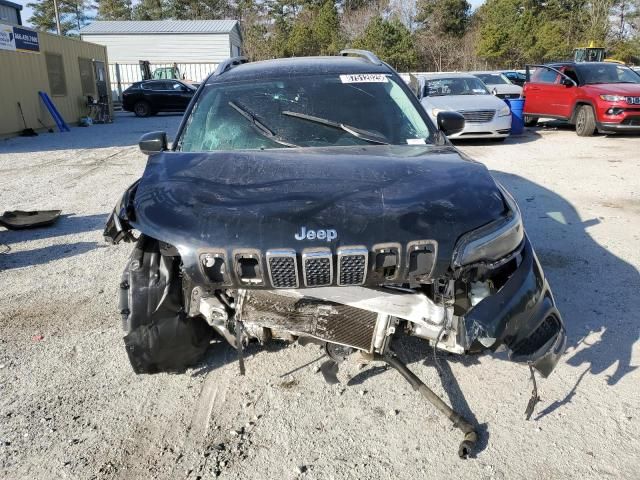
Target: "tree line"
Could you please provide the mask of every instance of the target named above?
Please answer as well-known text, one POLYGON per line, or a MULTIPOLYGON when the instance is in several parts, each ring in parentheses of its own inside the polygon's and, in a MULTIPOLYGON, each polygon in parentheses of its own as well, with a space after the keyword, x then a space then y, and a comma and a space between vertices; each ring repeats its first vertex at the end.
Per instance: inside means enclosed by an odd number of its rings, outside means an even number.
MULTIPOLYGON (((467 0, 125 0, 57 0, 63 34, 76 35, 81 27, 94 20, 145 20, 182 19, 187 20, 232 18, 240 21, 243 38, 243 52, 251 60, 280 57, 334 54, 344 47, 369 49, 400 71, 440 71, 488 68, 520 68, 526 63, 545 62, 569 58, 574 48, 592 43, 606 47, 610 58, 640 65, 640 0, 488 0, 473 12, 467 0)), ((29 20, 36 28, 55 32, 53 0, 39 0, 27 5, 33 8, 33 15, 29 20)))

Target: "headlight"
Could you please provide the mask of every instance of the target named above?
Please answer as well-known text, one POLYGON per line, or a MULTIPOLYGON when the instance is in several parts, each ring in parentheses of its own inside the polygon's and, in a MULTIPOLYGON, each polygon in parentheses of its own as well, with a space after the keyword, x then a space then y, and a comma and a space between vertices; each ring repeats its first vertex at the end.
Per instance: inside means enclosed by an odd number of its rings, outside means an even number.
POLYGON ((437 108, 433 108, 431 111, 433 117, 437 118, 437 115, 441 112, 445 111, 445 110, 437 108))
POLYGON ((483 261, 494 262, 516 250, 523 240, 524 236, 524 229, 519 209, 515 201, 507 191, 500 187, 509 209, 506 216, 480 228, 464 234, 460 239, 454 251, 454 266, 458 267, 483 261))
POLYGON ((625 101, 626 97, 625 96, 617 95, 600 95, 600 98, 605 101, 612 102, 618 102, 625 101))
POLYGON ((505 105, 503 108, 498 111, 498 116, 505 116, 510 115, 511 112, 509 106, 505 105))

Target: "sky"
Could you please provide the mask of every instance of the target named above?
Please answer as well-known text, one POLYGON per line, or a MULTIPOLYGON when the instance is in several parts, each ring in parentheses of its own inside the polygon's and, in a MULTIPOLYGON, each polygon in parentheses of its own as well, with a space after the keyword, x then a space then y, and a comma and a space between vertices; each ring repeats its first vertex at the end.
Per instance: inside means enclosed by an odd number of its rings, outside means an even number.
MULTIPOLYGON (((23 24, 30 27, 28 20, 32 14, 32 9, 26 6, 27 3, 31 3, 33 0, 10 0, 21 5, 23 5, 23 9, 21 13, 23 24)), ((481 5, 486 0, 468 0, 471 5, 473 10, 474 9, 481 5)))

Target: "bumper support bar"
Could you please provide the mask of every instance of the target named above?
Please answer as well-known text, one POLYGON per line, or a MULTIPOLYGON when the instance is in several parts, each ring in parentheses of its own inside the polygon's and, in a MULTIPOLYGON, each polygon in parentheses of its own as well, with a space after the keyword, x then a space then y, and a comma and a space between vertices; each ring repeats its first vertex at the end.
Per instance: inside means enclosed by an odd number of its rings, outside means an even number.
POLYGON ((448 405, 434 392, 426 385, 400 360, 395 356, 389 354, 385 355, 381 355, 375 354, 374 359, 379 361, 383 361, 400 373, 405 380, 428 401, 433 405, 459 429, 464 433, 464 438, 459 447, 458 454, 461 459, 466 459, 470 454, 476 445, 478 436, 473 426, 465 419, 448 405))

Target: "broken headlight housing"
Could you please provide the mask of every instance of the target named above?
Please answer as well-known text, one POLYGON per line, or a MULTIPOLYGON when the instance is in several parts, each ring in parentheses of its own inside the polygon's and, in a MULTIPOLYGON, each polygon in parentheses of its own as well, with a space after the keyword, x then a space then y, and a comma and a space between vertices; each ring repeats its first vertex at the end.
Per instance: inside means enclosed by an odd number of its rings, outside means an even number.
POLYGON ((455 268, 480 262, 494 262, 508 255, 520 246, 524 238, 524 229, 520 211, 514 199, 500 184, 499 186, 508 207, 507 214, 500 219, 463 235, 456 246, 453 256, 453 263, 455 268))

